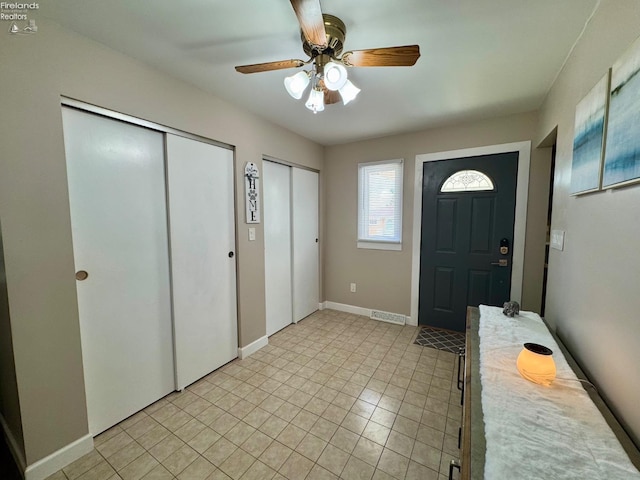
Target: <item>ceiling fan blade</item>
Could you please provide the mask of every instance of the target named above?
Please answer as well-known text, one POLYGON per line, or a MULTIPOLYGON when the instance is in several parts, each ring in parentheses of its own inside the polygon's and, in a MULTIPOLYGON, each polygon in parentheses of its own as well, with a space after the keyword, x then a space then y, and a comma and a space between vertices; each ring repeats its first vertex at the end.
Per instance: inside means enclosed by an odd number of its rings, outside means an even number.
POLYGON ((304 61, 297 59, 293 59, 289 60, 286 60, 256 64, 239 66, 235 66, 235 71, 246 74, 263 72, 275 70, 294 68, 301 67, 306 63, 304 61))
POLYGON ((324 93, 324 104, 327 105, 333 104, 337 103, 341 101, 341 97, 339 93, 340 92, 327 90, 324 93))
POLYGON ((322 47, 326 47, 327 43, 324 21, 319 0, 291 0, 291 3, 297 17, 304 36, 311 45, 322 47))
POLYGON ((341 101, 341 97, 339 92, 330 90, 324 85, 324 80, 320 80, 320 87, 323 91, 324 95, 324 104, 326 105, 333 104, 337 103, 341 101))
POLYGON ((410 45, 408 46, 402 46, 350 51, 343 54, 342 61, 347 66, 365 67, 376 66, 413 66, 420 56, 419 45, 410 45))

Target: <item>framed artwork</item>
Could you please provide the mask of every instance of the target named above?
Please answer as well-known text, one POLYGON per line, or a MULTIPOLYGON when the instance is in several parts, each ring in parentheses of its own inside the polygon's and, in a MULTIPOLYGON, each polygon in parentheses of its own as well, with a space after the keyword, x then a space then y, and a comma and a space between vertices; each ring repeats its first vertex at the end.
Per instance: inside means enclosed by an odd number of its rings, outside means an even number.
POLYGON ((611 75, 609 115, 606 138, 606 147, 603 177, 603 188, 617 187, 640 181, 640 39, 638 39, 626 53, 613 65, 611 75))
POLYGON ((576 106, 571 175, 571 194, 576 195, 600 190, 602 178, 602 168, 605 151, 605 134, 607 122, 607 110, 609 95, 610 70, 607 73, 576 106))

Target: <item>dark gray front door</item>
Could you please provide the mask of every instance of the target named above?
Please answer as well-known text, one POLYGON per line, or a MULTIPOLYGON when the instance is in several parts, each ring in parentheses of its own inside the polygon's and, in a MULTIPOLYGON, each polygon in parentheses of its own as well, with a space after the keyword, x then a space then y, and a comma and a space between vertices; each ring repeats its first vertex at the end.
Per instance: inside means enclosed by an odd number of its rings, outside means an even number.
POLYGON ((484 304, 500 306, 509 299, 510 292, 518 153, 509 153, 431 162, 425 162, 423 169, 422 226, 420 268, 419 324, 464 332, 466 307, 484 304), (480 172, 490 179, 486 182, 474 172, 480 172), (453 175, 465 171, 469 173, 453 175))

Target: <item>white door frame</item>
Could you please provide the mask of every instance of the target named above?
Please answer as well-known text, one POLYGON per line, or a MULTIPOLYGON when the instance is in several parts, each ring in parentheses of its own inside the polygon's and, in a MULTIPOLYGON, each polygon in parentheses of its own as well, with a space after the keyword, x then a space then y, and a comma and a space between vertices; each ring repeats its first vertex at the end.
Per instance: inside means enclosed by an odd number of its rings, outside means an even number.
POLYGON ((531 148, 531 141, 502 144, 417 155, 415 165, 413 224, 411 298, 411 315, 408 323, 412 325, 418 325, 420 255, 422 218, 422 193, 423 167, 425 162, 480 156, 512 152, 518 152, 518 166, 513 249, 511 287, 511 299, 521 303, 524 268, 524 254, 526 230, 528 194, 531 148))

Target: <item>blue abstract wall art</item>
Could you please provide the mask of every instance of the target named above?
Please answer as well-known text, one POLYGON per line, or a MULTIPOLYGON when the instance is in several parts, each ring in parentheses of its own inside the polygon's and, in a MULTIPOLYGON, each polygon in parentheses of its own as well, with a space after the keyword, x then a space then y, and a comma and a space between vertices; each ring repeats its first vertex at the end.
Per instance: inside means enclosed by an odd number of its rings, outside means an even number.
POLYGON ((571 194, 585 193, 599 190, 601 185, 602 163, 604 152, 604 140, 607 111, 607 106, 609 95, 609 71, 578 104, 576 108, 571 176, 571 194))
POLYGON ((640 39, 638 39, 626 53, 613 65, 611 78, 609 116, 606 139, 606 150, 604 163, 603 188, 626 185, 633 182, 640 181, 640 39))

